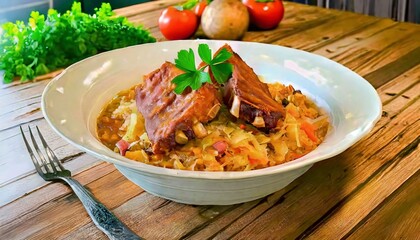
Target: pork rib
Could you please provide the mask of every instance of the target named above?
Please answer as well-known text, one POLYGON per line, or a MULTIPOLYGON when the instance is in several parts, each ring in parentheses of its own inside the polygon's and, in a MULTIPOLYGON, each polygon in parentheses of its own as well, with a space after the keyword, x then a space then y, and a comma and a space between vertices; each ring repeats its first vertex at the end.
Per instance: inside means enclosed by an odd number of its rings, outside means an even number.
POLYGON ((285 111, 284 107, 273 99, 268 89, 267 84, 261 82, 251 67, 244 62, 239 55, 234 52, 230 46, 226 44, 217 51, 215 55, 223 49, 225 49, 233 54, 227 61, 233 65, 233 71, 232 76, 224 86, 223 100, 230 110, 231 114, 236 117, 244 120, 252 124, 256 127, 266 129, 270 129, 275 128, 280 117, 285 115, 285 111))
POLYGON ((136 97, 136 102, 138 110, 143 116, 145 120, 146 131, 152 144, 152 151, 155 153, 164 153, 175 147, 177 143, 181 144, 188 140, 203 134, 203 126, 199 124, 208 122, 216 116, 221 104, 221 97, 218 91, 213 85, 206 83, 197 90, 186 89, 182 94, 178 95, 173 92, 175 85, 171 82, 176 76, 185 73, 170 62, 165 62, 160 68, 152 72, 144 77, 144 82, 135 88, 136 97))

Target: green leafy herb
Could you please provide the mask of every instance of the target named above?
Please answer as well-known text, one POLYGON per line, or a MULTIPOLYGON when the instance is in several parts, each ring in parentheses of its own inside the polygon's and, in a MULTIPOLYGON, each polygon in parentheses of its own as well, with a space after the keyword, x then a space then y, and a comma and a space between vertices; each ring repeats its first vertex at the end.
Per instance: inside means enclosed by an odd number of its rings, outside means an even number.
POLYGON ((182 9, 191 9, 196 6, 199 2, 199 0, 187 0, 186 2, 181 5, 182 9))
MULTIPOLYGON (((201 2, 199 1, 205 1, 203 0, 187 0, 187 1, 180 5, 181 9, 188 10, 192 9, 199 3, 201 2)), ((206 0, 206 3, 207 5, 210 4, 211 0, 206 0)))
POLYGON ((199 89, 205 82, 212 83, 208 72, 204 72, 205 68, 209 67, 212 72, 214 79, 221 84, 226 82, 231 75, 233 70, 233 65, 226 62, 233 54, 224 49, 223 49, 212 59, 212 52, 207 44, 199 44, 198 53, 201 59, 206 64, 198 70, 196 67, 194 53, 192 49, 179 51, 175 64, 175 66, 186 72, 179 75, 172 80, 172 81, 176 86, 174 90, 175 93, 180 94, 188 87, 194 90, 199 89))
POLYGON ((110 4, 103 3, 93 16, 82 12, 80 3, 75 2, 70 10, 63 14, 58 13, 56 10, 50 9, 47 16, 42 15, 37 12, 32 12, 27 24, 21 21, 14 23, 9 22, 2 25, 0 32, 0 71, 3 70, 3 80, 6 84, 10 82, 16 77, 20 77, 21 81, 26 81, 32 79, 37 75, 41 75, 66 66, 85 58, 101 52, 142 43, 154 42, 157 40, 150 35, 149 31, 140 26, 136 27, 124 17, 117 17, 111 8, 110 4))

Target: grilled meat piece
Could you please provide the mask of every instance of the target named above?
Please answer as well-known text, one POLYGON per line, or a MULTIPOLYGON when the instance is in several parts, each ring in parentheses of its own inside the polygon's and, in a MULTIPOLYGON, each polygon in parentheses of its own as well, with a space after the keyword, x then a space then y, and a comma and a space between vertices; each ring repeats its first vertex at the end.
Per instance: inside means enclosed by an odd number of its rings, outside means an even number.
POLYGON ((163 153, 173 148, 178 144, 184 144, 190 139, 197 137, 202 137, 206 135, 206 131, 202 124, 207 122, 215 117, 221 105, 221 97, 218 91, 213 85, 206 83, 197 90, 186 89, 182 94, 178 95, 173 92, 175 86, 171 81, 177 76, 184 72, 171 63, 166 61, 159 69, 152 72, 144 77, 144 83, 137 86, 135 90, 136 96, 136 102, 138 110, 143 116, 145 120, 146 131, 152 144, 152 151, 155 153, 163 153))
POLYGON ((285 111, 284 107, 273 99, 268 89, 267 84, 261 82, 251 67, 250 67, 241 59, 239 55, 234 52, 230 46, 226 44, 217 51, 221 51, 224 48, 233 54, 232 57, 227 61, 233 65, 233 72, 231 77, 224 87, 223 100, 230 110, 231 114, 236 117, 244 120, 252 124, 256 127, 268 130, 276 127, 278 121, 282 115, 285 116, 285 111))

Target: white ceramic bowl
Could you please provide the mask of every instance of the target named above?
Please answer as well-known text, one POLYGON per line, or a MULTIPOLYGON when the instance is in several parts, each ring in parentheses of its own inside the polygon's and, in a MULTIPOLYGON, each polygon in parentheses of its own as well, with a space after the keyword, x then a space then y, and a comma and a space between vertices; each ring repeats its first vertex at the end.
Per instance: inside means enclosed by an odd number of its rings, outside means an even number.
POLYGON ((341 153, 368 133, 381 116, 381 102, 374 88, 363 78, 341 65, 323 57, 302 51, 273 45, 245 42, 223 41, 187 40, 154 43, 135 46, 103 53, 74 64, 50 82, 43 93, 42 108, 45 118, 56 132, 75 146, 100 159, 114 164, 125 176, 148 192, 161 197, 182 203, 202 205, 224 205, 244 202, 260 198, 283 188, 310 168, 314 163, 341 153), (193 48, 195 52, 199 43, 207 43, 213 51, 228 42, 236 52, 252 67, 258 75, 262 75, 267 82, 280 82, 293 85, 309 96, 329 113, 332 127, 325 140, 318 148, 301 158, 284 164, 259 170, 240 172, 199 172, 161 168, 126 159, 105 147, 96 137, 96 119, 103 106, 118 92, 139 83, 144 75, 157 68, 165 61, 173 61, 179 50, 193 48))

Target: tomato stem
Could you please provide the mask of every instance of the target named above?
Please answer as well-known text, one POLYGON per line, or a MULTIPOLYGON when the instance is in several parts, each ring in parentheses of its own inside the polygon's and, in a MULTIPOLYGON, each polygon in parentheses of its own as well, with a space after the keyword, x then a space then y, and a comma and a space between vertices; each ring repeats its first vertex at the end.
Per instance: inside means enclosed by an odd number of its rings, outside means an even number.
POLYGON ((189 10, 195 7, 199 2, 199 0, 189 0, 187 1, 181 5, 182 9, 189 10))

